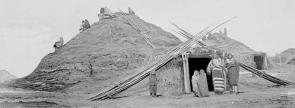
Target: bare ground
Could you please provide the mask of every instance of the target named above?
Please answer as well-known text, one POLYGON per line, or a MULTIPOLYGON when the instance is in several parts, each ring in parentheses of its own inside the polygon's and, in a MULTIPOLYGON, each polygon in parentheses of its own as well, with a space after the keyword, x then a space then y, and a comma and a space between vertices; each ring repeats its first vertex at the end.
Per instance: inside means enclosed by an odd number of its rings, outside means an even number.
MULTIPOLYGON (((295 86, 279 87, 265 80, 258 77, 254 77, 248 72, 241 72, 240 79, 239 90, 241 93, 237 95, 226 93, 223 95, 216 95, 211 92, 210 97, 198 98, 193 96, 193 94, 187 94, 180 96, 162 96, 155 98, 149 96, 147 92, 142 93, 131 96, 114 99, 111 99, 102 101, 90 102, 86 100, 89 96, 79 96, 72 94, 59 93, 39 92, 27 91, 11 89, 1 90, 0 94, 1 108, 27 108, 36 107, 34 108, 43 107, 48 108, 46 107, 58 108, 62 107, 91 108, 99 108, 103 107, 112 108, 155 108, 188 108, 192 107, 205 108, 268 108, 291 108, 295 107, 295 90, 295 86), (7 92, 11 90, 14 92, 7 92)), ((285 66, 283 67, 277 68, 266 71, 269 73, 280 78, 291 80, 295 81, 295 68, 291 66, 285 66)))

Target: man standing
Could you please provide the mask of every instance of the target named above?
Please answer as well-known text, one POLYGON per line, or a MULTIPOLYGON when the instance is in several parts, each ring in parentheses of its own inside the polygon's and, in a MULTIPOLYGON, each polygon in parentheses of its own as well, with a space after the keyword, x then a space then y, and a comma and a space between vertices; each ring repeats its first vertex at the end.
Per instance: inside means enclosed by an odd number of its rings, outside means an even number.
POLYGON ((153 97, 157 97, 157 83, 156 78, 157 80, 155 71, 151 71, 149 77, 149 81, 150 85, 149 86, 150 95, 153 97))
POLYGON ((239 65, 234 58, 232 54, 228 54, 226 60, 226 67, 228 71, 227 76, 228 76, 228 80, 230 88, 230 93, 233 93, 238 94, 238 88, 239 72, 239 65))

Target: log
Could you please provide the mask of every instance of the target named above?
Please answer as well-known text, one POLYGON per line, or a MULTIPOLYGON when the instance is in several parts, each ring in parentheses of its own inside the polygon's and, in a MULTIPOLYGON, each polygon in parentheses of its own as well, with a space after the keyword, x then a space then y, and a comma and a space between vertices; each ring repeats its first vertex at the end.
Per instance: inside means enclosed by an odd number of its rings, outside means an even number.
POLYGON ((252 73, 257 75, 258 76, 267 80, 273 83, 280 85, 289 85, 293 83, 293 82, 288 81, 280 79, 265 73, 254 68, 250 66, 246 65, 242 63, 240 63, 240 66, 246 70, 252 73))

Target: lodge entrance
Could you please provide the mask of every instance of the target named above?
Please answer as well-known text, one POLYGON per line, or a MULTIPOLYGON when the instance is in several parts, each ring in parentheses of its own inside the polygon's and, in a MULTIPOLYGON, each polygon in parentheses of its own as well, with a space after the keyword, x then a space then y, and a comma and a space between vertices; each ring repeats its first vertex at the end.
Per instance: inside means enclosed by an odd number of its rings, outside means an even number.
MULTIPOLYGON (((195 70, 200 71, 200 70, 204 70, 207 74, 207 67, 210 61, 211 61, 211 57, 189 57, 188 60, 189 79, 191 82, 192 76, 195 70)), ((213 91, 214 89, 213 87, 212 76, 208 75, 207 76, 207 80, 209 91, 213 91)), ((192 83, 190 83, 190 86, 192 92, 192 83)))
POLYGON ((263 68, 264 64, 265 59, 264 61, 264 56, 260 55, 256 55, 254 56, 254 60, 256 68, 256 69, 261 70, 265 69, 263 68))

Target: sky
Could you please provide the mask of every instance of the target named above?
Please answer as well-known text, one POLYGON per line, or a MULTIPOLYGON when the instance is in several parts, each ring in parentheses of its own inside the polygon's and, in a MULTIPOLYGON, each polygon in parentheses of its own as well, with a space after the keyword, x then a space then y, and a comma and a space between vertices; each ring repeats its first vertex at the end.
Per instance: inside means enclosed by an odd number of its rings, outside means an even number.
POLYGON ((114 12, 120 10, 127 11, 127 7, 131 7, 139 17, 162 28, 167 31, 171 32, 176 29, 169 22, 176 23, 194 35, 206 26, 219 23, 234 16, 238 18, 223 26, 228 28, 228 36, 244 43, 255 50, 265 52, 269 55, 272 56, 289 48, 295 48, 295 0, 0 0, 0 18, 1 22, 0 27, 0 70, 7 70, 14 75, 18 77, 23 77, 30 74, 36 68, 40 61, 45 55, 54 51, 53 44, 62 36, 66 42, 74 37, 78 32, 82 20, 87 19, 92 23, 97 22, 98 18, 99 8, 107 6, 114 12))

